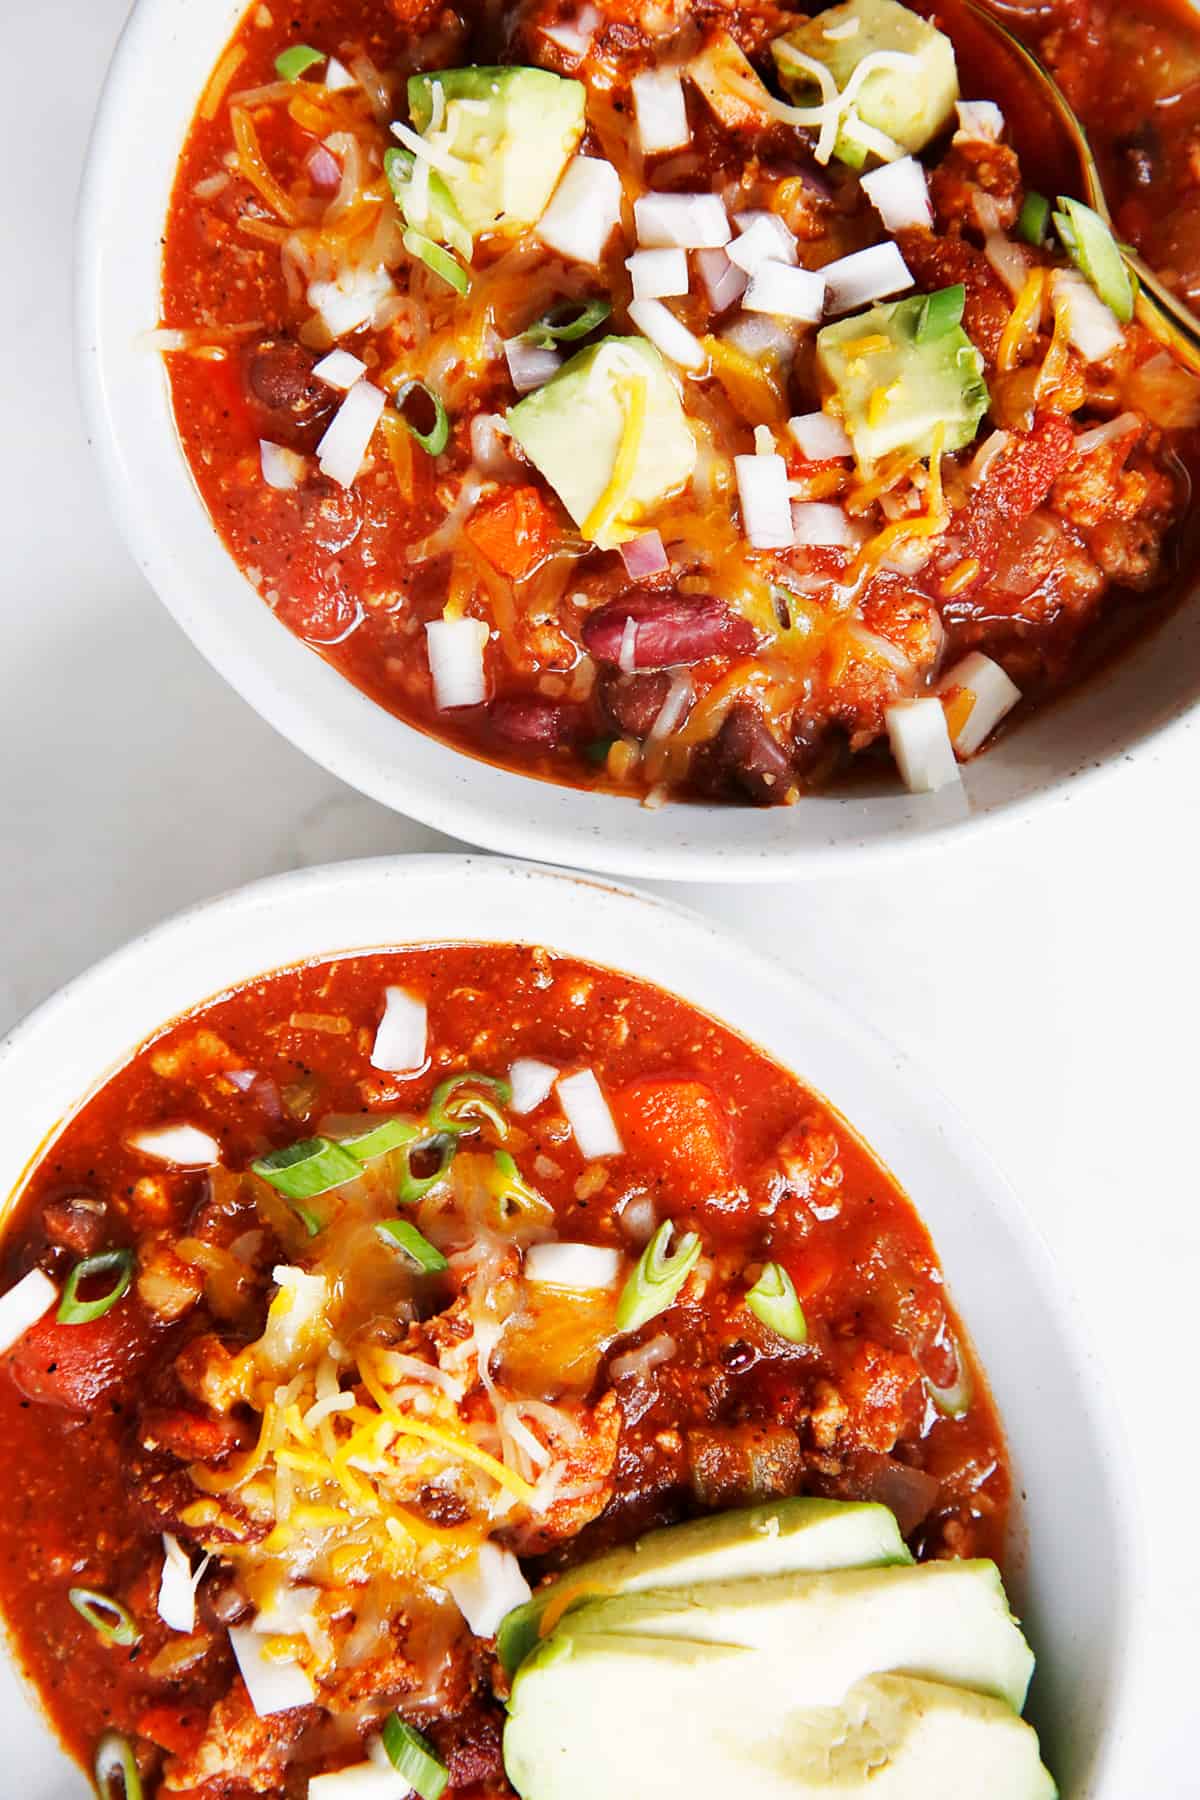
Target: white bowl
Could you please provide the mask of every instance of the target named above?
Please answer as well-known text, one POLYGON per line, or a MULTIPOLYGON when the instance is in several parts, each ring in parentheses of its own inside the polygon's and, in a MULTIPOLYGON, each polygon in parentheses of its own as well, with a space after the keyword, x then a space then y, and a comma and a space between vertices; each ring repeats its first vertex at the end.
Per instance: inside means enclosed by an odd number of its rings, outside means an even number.
POLYGON ((121 528, 140 567, 203 654, 255 709, 293 743, 354 787, 393 808, 476 844, 564 864, 659 878, 727 880, 773 879, 873 852, 931 842, 984 821, 1023 815, 1035 801, 1065 797, 1083 774, 1112 765, 1194 705, 1200 682, 1200 608, 1189 604, 1107 675, 1039 716, 966 771, 964 794, 912 797, 893 787, 805 799, 793 808, 767 810, 687 804, 650 812, 629 799, 568 789, 488 766, 412 729, 364 696, 281 625, 239 572, 212 527, 176 439, 162 359, 138 340, 158 319, 159 245, 174 165, 201 87, 243 10, 243 0, 139 0, 116 54, 96 124, 81 199, 78 293, 82 380, 87 416, 121 528))
MULTIPOLYGON (((473 857, 414 857, 305 870, 257 884, 184 913, 102 962, 32 1014, 0 1047, 0 1197, 10 1194, 61 1123, 159 1025, 221 991, 286 963, 408 942, 488 939, 538 943, 655 981, 739 1030, 831 1099, 895 1174, 926 1221, 1005 1420, 1017 1490, 1009 1589, 1040 1659, 1030 1706, 1066 1800, 1091 1800, 1135 1791, 1115 1773, 1138 1650, 1133 1605, 1140 1552, 1135 1510, 1097 1366, 1078 1344, 1070 1308, 1036 1235, 998 1174, 945 1103, 907 1060, 815 991, 697 917, 662 901, 569 874, 473 857)), ((6 1745, 6 1788, 28 1800, 66 1800, 85 1791, 45 1731, 31 1728, 31 1707, 11 1669, 0 1669, 0 1736, 6 1745)))

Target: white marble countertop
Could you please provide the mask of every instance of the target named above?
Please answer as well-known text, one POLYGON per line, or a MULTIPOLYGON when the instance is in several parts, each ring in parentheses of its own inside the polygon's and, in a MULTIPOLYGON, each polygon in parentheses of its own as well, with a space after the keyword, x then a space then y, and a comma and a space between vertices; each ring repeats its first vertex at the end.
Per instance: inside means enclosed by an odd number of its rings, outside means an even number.
MULTIPOLYGON (((1023 826, 944 851, 808 885, 672 890, 810 975, 922 1060, 1033 1208, 1110 1366, 1113 1398, 1141 1475, 1150 1551, 1151 1658, 1145 1676, 1136 1765, 1143 1794, 1200 1794, 1194 1739, 1200 1564, 1180 1530, 1200 1490, 1193 1376, 1200 1273, 1200 1217, 1191 1132, 1197 1109, 1197 784, 1193 734, 1178 734, 1170 750, 1143 755, 1116 779, 1023 826)), ((270 872, 335 858, 456 846, 352 793, 272 734, 200 659, 140 579, 107 517, 78 416, 71 363, 71 234, 75 191, 91 113, 126 0, 11 0, 5 12, 10 94, 4 113, 4 430, 0 437, 0 485, 5 513, 5 635, 0 667, 0 920, 0 1029, 110 948, 186 903, 270 872)))

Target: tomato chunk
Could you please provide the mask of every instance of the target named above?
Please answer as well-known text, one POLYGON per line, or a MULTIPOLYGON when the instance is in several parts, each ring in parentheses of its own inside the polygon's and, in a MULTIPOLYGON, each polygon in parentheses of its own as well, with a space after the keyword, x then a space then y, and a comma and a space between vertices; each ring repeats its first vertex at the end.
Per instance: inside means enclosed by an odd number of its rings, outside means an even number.
POLYGON ((108 1391, 120 1387, 136 1377, 152 1349, 153 1335, 141 1307, 128 1300, 101 1317, 79 1325, 60 1324, 52 1312, 28 1330, 3 1359, 15 1384, 28 1399, 78 1412, 89 1412, 108 1391))
POLYGON ((529 486, 510 490, 476 510, 462 528, 476 548, 500 570, 514 580, 524 580, 546 556, 559 532, 555 517, 537 489, 529 486))
POLYGON ((659 1170, 681 1201, 700 1201, 724 1191, 731 1185, 728 1120, 711 1087, 699 1080, 683 1078, 646 1078, 628 1084, 614 1096, 614 1110, 625 1147, 659 1170))

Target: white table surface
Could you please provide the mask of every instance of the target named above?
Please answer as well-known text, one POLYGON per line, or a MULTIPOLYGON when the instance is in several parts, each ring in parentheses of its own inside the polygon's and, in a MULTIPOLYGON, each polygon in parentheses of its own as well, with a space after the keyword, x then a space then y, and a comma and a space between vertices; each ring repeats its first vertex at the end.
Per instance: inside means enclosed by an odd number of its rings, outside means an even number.
MULTIPOLYGON (((671 890, 810 975, 922 1060, 1033 1207, 1111 1367, 1112 1396, 1140 1470, 1150 1547, 1152 1651, 1133 1764, 1139 1794, 1200 1794, 1195 1736, 1200 1590, 1192 1517, 1200 1487, 1196 1330, 1200 1309, 1200 1208, 1193 1157, 1198 1088, 1196 734, 1190 733, 1029 824, 863 874, 792 886, 671 890)), ((457 846, 349 791, 272 734, 199 658, 138 575, 107 517, 78 416, 71 361, 71 240, 75 190, 92 110, 126 0, 8 0, 1 216, 7 276, 0 289, 4 416, 0 455, 4 519, 4 631, 0 662, 0 1029, 113 946, 187 903, 264 874, 335 858, 457 846)))

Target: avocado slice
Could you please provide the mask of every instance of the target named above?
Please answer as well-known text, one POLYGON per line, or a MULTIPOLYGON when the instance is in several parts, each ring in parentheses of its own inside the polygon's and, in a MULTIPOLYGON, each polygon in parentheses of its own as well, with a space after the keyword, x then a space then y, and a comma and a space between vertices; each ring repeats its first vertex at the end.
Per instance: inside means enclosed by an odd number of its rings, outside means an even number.
POLYGON ((948 453, 970 444, 990 403, 980 354, 961 327, 961 289, 947 289, 874 307, 823 328, 816 339, 816 367, 824 390, 835 395, 861 471, 868 474, 883 457, 905 448, 920 457, 932 454, 938 427, 942 427, 941 447, 948 453), (947 295, 956 303, 949 306, 940 304, 947 295))
POLYGON ((855 1682, 869 1675, 899 1671, 988 1693, 1021 1710, 1033 1669, 1033 1656, 1009 1611, 997 1566, 981 1559, 714 1582, 672 1591, 654 1591, 586 1602, 566 1615, 552 1636, 573 1646, 611 1636, 696 1642, 758 1651, 762 1665, 760 1679, 781 1697, 806 1706, 834 1706, 855 1682))
POLYGON ((586 92, 582 83, 531 67, 474 66, 412 75, 407 83, 411 125, 434 149, 453 160, 439 172, 468 232, 518 231, 537 222, 584 132, 586 92))
MULTIPOLYGON (((878 67, 865 76, 852 101, 853 111, 866 126, 883 133, 909 153, 923 149, 947 124, 960 93, 953 46, 949 38, 896 0, 846 0, 806 20, 773 43, 772 50, 783 89, 798 103, 811 104, 820 98, 812 77, 786 55, 789 46, 828 68, 841 94, 864 59, 878 52, 899 53, 912 61, 899 67, 878 67)), ((856 168, 864 166, 870 149, 853 136, 853 121, 843 121, 833 150, 839 159, 856 168)))
POLYGON ((992 1800, 1055 1800, 1056 1787, 1040 1761, 1036 1735, 1002 1700, 904 1675, 867 1676, 829 1707, 798 1704, 759 1679, 764 1658, 754 1653, 667 1642, 651 1647, 624 1638, 583 1643, 563 1654, 548 1643, 524 1666, 513 1692, 503 1746, 509 1779, 523 1800, 609 1800, 616 1791, 653 1792, 657 1800, 722 1800, 751 1792, 757 1800, 815 1800, 834 1794, 841 1800, 961 1800, 970 1793, 992 1800))
POLYGON ((612 549, 638 533, 645 514, 687 483, 695 466, 696 449, 677 388, 658 352, 643 338, 611 336, 573 356, 544 387, 526 397, 507 413, 507 424, 515 439, 559 496, 578 526, 602 549, 612 549))
POLYGON ((510 1677, 539 1642, 543 1617, 552 1607, 551 1626, 574 1604, 597 1597, 693 1587, 701 1583, 836 1569, 912 1563, 893 1514, 881 1505, 807 1497, 786 1499, 720 1513, 650 1532, 633 1543, 588 1562, 543 1587, 502 1622, 497 1640, 497 1654, 510 1677))

